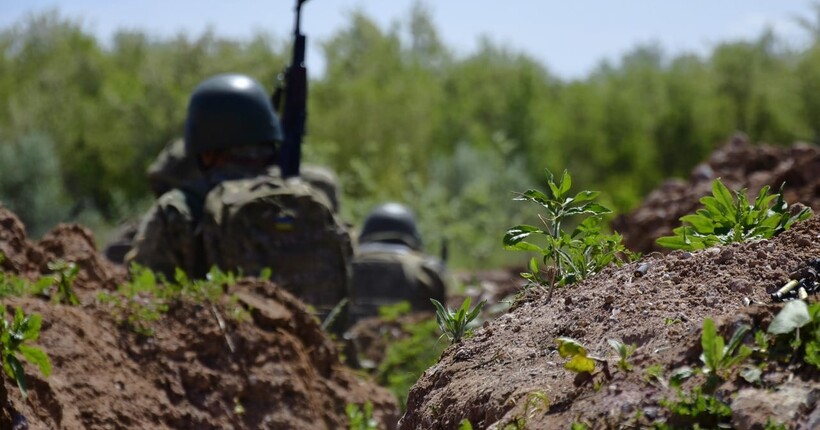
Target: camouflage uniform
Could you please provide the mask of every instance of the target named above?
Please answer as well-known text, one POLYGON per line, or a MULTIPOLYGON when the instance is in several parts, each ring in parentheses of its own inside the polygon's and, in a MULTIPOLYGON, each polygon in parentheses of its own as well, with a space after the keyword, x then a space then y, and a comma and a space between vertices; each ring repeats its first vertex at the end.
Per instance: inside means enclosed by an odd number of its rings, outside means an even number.
POLYGON ((353 277, 350 296, 350 317, 352 323, 364 318, 378 315, 379 307, 403 301, 408 301, 414 311, 434 311, 430 298, 444 302, 446 292, 447 276, 443 262, 421 252, 421 238, 416 229, 414 217, 408 209, 398 204, 391 203, 379 207, 369 215, 363 226, 353 263, 353 277))
MULTIPOLYGON (((180 138, 170 142, 163 149, 147 170, 147 175, 150 187, 157 199, 172 190, 186 186, 193 189, 195 195, 202 194, 205 187, 202 174, 193 157, 186 157, 184 147, 184 139, 180 138)), ((308 164, 301 167, 300 172, 300 177, 318 190, 322 191, 329 200, 334 212, 338 213, 339 207, 339 186, 338 179, 334 172, 328 168, 308 164)), ((117 230, 104 248, 103 253, 111 261, 117 263, 125 263, 125 256, 134 246, 134 241, 139 228, 139 220, 126 220, 117 230)), ((279 176, 278 168, 272 168, 269 173, 274 176, 279 176)), ((204 195, 199 198, 204 201, 204 195)))
POLYGON ((272 268, 272 279, 315 307, 321 317, 346 296, 349 283, 352 248, 349 236, 334 212, 338 201, 334 174, 326 170, 305 168, 303 177, 314 177, 321 185, 316 188, 303 178, 282 178, 275 161, 282 135, 278 119, 263 88, 250 78, 240 75, 221 75, 205 81, 194 91, 189 106, 184 144, 174 143, 149 170, 154 190, 159 190, 175 177, 163 173, 194 160, 203 173, 197 177, 181 167, 178 172, 189 180, 162 194, 141 222, 132 250, 126 256, 126 262, 139 264, 172 278, 177 268, 194 277, 203 277, 211 266, 252 276, 258 275, 266 268, 272 268), (183 151, 173 151, 178 144, 184 146, 183 151))

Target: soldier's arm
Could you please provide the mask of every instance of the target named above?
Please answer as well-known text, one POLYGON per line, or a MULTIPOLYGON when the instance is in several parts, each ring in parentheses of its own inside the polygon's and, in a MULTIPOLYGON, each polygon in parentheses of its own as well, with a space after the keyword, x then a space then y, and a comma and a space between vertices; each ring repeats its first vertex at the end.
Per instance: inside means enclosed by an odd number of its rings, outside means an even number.
POLYGON ((165 275, 169 279, 173 279, 175 268, 180 268, 190 275, 194 275, 196 248, 197 244, 194 236, 195 220, 182 192, 178 190, 172 190, 161 197, 143 218, 135 239, 135 246, 126 257, 127 264, 136 263, 149 268, 154 271, 165 275))

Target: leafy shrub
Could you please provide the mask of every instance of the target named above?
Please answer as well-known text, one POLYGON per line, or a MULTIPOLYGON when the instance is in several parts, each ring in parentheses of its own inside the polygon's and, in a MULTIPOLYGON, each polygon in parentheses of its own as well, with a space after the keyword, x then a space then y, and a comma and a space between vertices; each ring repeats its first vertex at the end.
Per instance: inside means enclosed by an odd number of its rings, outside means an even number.
POLYGON ((42 134, 30 134, 16 140, 0 142, 0 202, 11 210, 22 220, 31 236, 38 237, 58 222, 67 218, 69 214, 61 175, 60 162, 55 150, 55 145, 50 138, 42 134))
POLYGON ((465 334, 468 324, 476 318, 487 301, 480 302, 471 312, 469 308, 471 300, 468 296, 456 312, 450 310, 435 299, 430 300, 436 308, 436 320, 443 334, 447 336, 450 341, 456 343, 460 341, 465 334))
POLYGON ((768 239, 790 228, 795 222, 809 218, 813 212, 807 207, 792 216, 789 210, 788 205, 783 199, 782 186, 779 194, 768 194, 770 186, 763 186, 753 204, 749 204, 745 189, 735 192, 734 198, 728 189, 718 178, 712 184, 712 196, 701 197, 700 202, 705 206, 694 213, 679 218, 685 224, 673 230, 674 235, 659 238, 656 243, 670 249, 697 250, 719 245, 742 242, 758 239, 768 239))
POLYGON ((5 319, 5 308, 0 305, 0 319, 2 319, 2 327, 0 327, 0 344, 2 348, 2 360, 3 370, 18 386, 25 400, 28 394, 25 376, 21 361, 17 356, 18 354, 31 363, 37 365, 42 374, 47 377, 51 372, 51 363, 47 356, 41 349, 25 344, 38 340, 41 324, 41 317, 37 314, 26 316, 20 308, 16 309, 15 315, 11 323, 5 319))
POLYGON ((563 286, 574 283, 587 277, 613 262, 620 263, 625 259, 630 259, 634 257, 622 244, 621 235, 603 233, 601 227, 601 216, 611 213, 609 209, 593 201, 598 197, 598 192, 583 190, 570 198, 569 193, 572 183, 570 174, 565 170, 560 181, 556 182, 551 172, 546 170, 548 190, 546 193, 532 189, 520 194, 515 200, 529 201, 539 205, 546 211, 539 217, 544 227, 521 224, 508 229, 503 240, 506 250, 533 251, 541 254, 540 263, 548 266, 547 277, 543 276, 538 258, 530 259, 529 272, 521 274, 529 283, 549 288, 548 299, 550 301, 554 286, 563 286), (587 217, 569 234, 562 229, 570 218, 580 216, 587 217), (531 240, 536 237, 543 240, 544 245, 540 245, 531 240))

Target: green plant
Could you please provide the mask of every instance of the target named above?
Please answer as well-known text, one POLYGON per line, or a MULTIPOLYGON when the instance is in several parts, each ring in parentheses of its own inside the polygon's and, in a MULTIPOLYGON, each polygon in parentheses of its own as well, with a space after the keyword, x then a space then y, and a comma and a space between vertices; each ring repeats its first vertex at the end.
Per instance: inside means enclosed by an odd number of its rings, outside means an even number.
POLYGON ((471 302, 470 297, 467 297, 458 310, 454 312, 447 308, 435 299, 430 300, 436 308, 436 320, 443 335, 446 335, 451 342, 456 343, 460 341, 466 332, 468 324, 478 316, 486 301, 481 301, 471 312, 469 309, 471 302))
POLYGON ((368 400, 363 407, 353 403, 347 403, 345 410, 349 422, 348 429, 353 430, 378 430, 378 424, 373 417, 373 404, 368 400))
POLYGON ((167 303, 162 299, 163 293, 158 286, 157 276, 149 269, 135 264, 131 266, 131 280, 119 286, 115 293, 100 293, 97 298, 101 303, 112 305, 115 318, 119 323, 123 324, 138 333, 147 336, 153 335, 152 323, 160 318, 168 308, 167 303))
POLYGON ((57 291, 53 299, 61 303, 67 303, 73 305, 79 305, 79 300, 73 289, 73 284, 79 272, 79 267, 73 262, 69 262, 59 259, 48 263, 48 267, 55 275, 54 281, 57 283, 57 291))
POLYGON ((559 355, 563 358, 571 358, 564 366, 568 370, 578 373, 586 372, 591 374, 595 370, 596 361, 601 362, 605 361, 596 357, 588 356, 586 347, 575 339, 565 337, 561 337, 556 339, 558 346, 559 355))
POLYGON ((701 387, 695 387, 689 395, 679 391, 677 401, 661 400, 661 405, 669 409, 672 415, 671 421, 675 423, 674 428, 667 425, 660 425, 660 429, 685 428, 732 428, 729 424, 732 414, 730 406, 713 396, 703 393, 701 387))
MULTIPOLYGON (((168 281, 147 268, 135 264, 130 267, 130 281, 120 285, 114 293, 101 293, 96 297, 101 303, 110 305, 118 322, 144 336, 154 335, 153 323, 161 318, 168 310, 170 304, 186 299, 199 303, 209 303, 218 321, 221 317, 216 311, 212 304, 225 294, 225 287, 236 282, 236 276, 230 272, 223 272, 215 267, 211 268, 204 279, 191 280, 180 268, 176 270, 173 283, 168 281)), ((249 316, 235 297, 229 297, 228 302, 231 316, 238 321, 246 320, 249 316)))
POLYGON ((820 303, 815 303, 808 305, 802 300, 795 300, 786 303, 769 325, 767 333, 774 336, 775 345, 771 348, 770 353, 775 356, 787 354, 792 357, 798 357, 802 355, 804 363, 820 369, 820 303))
POLYGON ((656 364, 646 368, 644 371, 644 380, 649 383, 653 385, 658 386, 662 388, 668 388, 668 383, 663 375, 665 370, 663 364, 656 364))
POLYGON ((743 337, 751 328, 747 325, 742 325, 737 328, 731 338, 728 344, 725 344, 724 339, 717 332, 714 323, 710 318, 704 320, 701 342, 703 352, 700 357, 704 365, 703 369, 704 373, 713 377, 723 378, 728 370, 745 360, 752 353, 752 349, 742 344, 743 337))
POLYGON ((399 401, 400 408, 403 412, 406 408, 407 396, 409 391, 423 373, 426 370, 437 362, 446 345, 439 341, 438 326, 435 320, 431 318, 414 323, 402 324, 402 331, 407 336, 396 340, 391 340, 386 348, 384 357, 378 365, 375 376, 377 382, 391 390, 399 401))
POLYGON ((380 306, 378 310, 379 316, 382 320, 389 322, 393 322, 397 320, 402 316, 408 314, 413 310, 409 301, 401 301, 396 303, 380 306))
POLYGON ((631 371, 633 367, 631 363, 630 364, 628 360, 637 347, 633 344, 627 345, 618 340, 614 339, 608 339, 608 342, 612 348, 616 351, 619 357, 619 360, 617 364, 618 368, 624 371, 631 371))
POLYGON ((3 370, 18 386, 25 400, 28 394, 24 370, 21 362, 17 355, 21 355, 27 361, 38 366, 41 373, 47 377, 51 372, 51 363, 45 352, 38 348, 26 344, 38 340, 41 326, 41 317, 37 314, 25 316, 21 308, 17 308, 12 322, 5 320, 5 308, 0 305, 0 319, 2 319, 2 331, 0 331, 0 343, 2 347, 2 360, 3 370))
POLYGON ((778 194, 769 195, 769 186, 763 186, 753 204, 749 204, 745 189, 735 192, 734 198, 729 190, 718 178, 712 182, 712 196, 701 197, 700 202, 705 206, 694 213, 679 218, 685 224, 673 230, 674 235, 659 238, 656 243, 670 249, 697 250, 713 246, 747 241, 757 239, 768 239, 790 228, 795 222, 809 218, 813 212, 807 206, 793 216, 783 198, 783 186, 778 194))
POLYGON ((459 425, 458 430, 473 430, 473 426, 469 420, 465 418, 460 421, 459 425))
POLYGON ((546 171, 548 189, 546 193, 532 189, 520 194, 514 200, 529 201, 541 206, 546 212, 539 217, 544 227, 522 224, 508 228, 503 240, 505 248, 509 250, 537 252, 541 254, 540 263, 538 258, 531 258, 529 265, 529 272, 521 274, 529 284, 548 288, 548 301, 551 299, 554 287, 568 285, 585 278, 613 262, 621 263, 623 257, 630 259, 634 257, 621 243, 622 237, 617 234, 605 235, 601 229, 601 219, 603 215, 611 213, 609 209, 594 201, 600 193, 592 191, 581 191, 570 198, 569 193, 572 183, 570 174, 565 170, 560 181, 556 182, 551 171, 546 171), (564 232, 563 228, 571 217, 585 217, 571 233, 564 232), (546 271, 542 271, 541 264, 545 265, 546 271), (539 240, 543 245, 534 242, 539 240))

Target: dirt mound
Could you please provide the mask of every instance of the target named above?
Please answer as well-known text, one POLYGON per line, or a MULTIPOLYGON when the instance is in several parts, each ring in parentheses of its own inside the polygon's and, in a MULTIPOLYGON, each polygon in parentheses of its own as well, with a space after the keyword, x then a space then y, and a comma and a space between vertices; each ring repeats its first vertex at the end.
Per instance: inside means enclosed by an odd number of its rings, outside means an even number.
POLYGON ((225 298, 219 303, 179 301, 153 327, 155 334, 147 338, 118 325, 110 309, 97 301, 97 293, 115 286, 125 274, 105 261, 96 251, 90 231, 78 226, 60 225, 37 244, 27 243, 22 226, 13 214, 0 210, 0 249, 7 257, 2 267, 8 273, 29 275, 30 280, 48 272, 47 263, 56 259, 74 262, 81 268, 75 286, 82 305, 68 306, 33 297, 3 298, 3 306, 11 313, 17 306, 29 313, 40 313, 44 322, 36 344, 50 356, 54 372, 46 379, 33 366, 25 364, 30 394, 26 402, 8 377, 0 384, 0 428, 43 429, 72 428, 144 428, 333 429, 347 427, 346 404, 373 402, 375 417, 384 428, 393 428, 398 418, 397 400, 388 391, 362 379, 340 363, 336 348, 304 305, 287 292, 270 283, 257 280, 243 280, 232 286, 224 286, 234 299, 225 298), (246 322, 229 317, 238 303, 251 314, 246 322))
MULTIPOLYGON (((736 320, 761 321, 769 319, 776 306, 769 305, 769 293, 786 281, 789 271, 820 253, 820 216, 816 216, 773 239, 710 249, 694 253, 675 251, 667 255, 654 253, 620 268, 611 267, 572 287, 557 290, 552 302, 545 303, 545 294, 532 293, 533 299, 477 330, 474 336, 448 348, 437 365, 427 370, 409 394, 408 410, 399 425, 401 429, 453 429, 466 417, 477 428, 500 428, 523 417, 528 428, 569 428, 573 422, 585 422, 592 428, 618 428, 641 410, 645 416, 657 414, 659 398, 676 398, 673 390, 656 387, 643 380, 646 368, 659 362, 671 368, 685 364, 699 367, 700 337, 703 319, 709 316, 723 322, 722 332, 725 338, 736 320), (613 357, 607 338, 639 345, 633 359, 637 369, 630 373, 618 372, 596 390, 594 384, 575 385, 575 374, 565 369, 554 339, 563 336, 575 338, 587 346, 592 356, 613 357), (537 407, 539 403, 527 401, 535 395, 546 395, 550 406, 537 407), (636 267, 644 262, 651 265, 645 276, 635 276, 636 267)), ((820 414, 815 407, 819 396, 820 378, 817 371, 776 367, 765 369, 766 390, 744 385, 733 401, 735 427, 748 428, 765 423, 763 394, 796 393, 792 402, 778 401, 779 417, 793 428, 809 428, 820 421, 820 414)))
POLYGON ((612 227, 624 236, 624 244, 632 250, 644 253, 655 251, 667 251, 654 243, 657 238, 672 234, 672 230, 680 225, 679 218, 694 212, 701 207, 700 198, 711 193, 711 182, 719 177, 729 189, 736 190, 747 188, 753 198, 763 186, 768 185, 776 193, 785 182, 784 197, 789 204, 799 202, 811 207, 816 211, 820 210, 820 160, 820 146, 799 143, 789 147, 780 147, 765 145, 751 145, 743 134, 737 134, 729 142, 714 152, 707 161, 694 168, 688 181, 677 179, 668 180, 649 194, 643 203, 631 213, 620 216, 613 220, 612 227))

